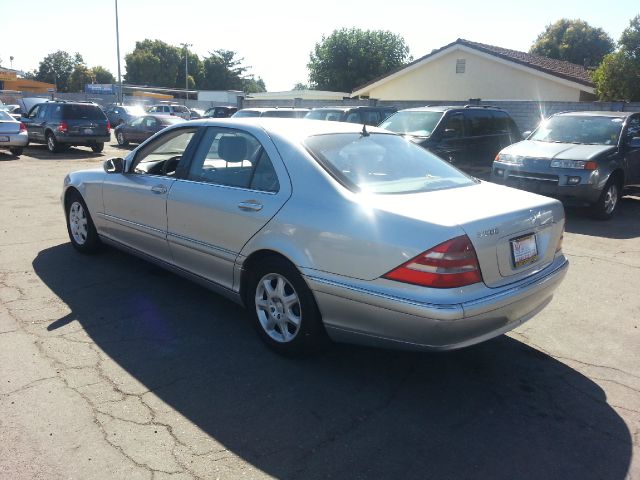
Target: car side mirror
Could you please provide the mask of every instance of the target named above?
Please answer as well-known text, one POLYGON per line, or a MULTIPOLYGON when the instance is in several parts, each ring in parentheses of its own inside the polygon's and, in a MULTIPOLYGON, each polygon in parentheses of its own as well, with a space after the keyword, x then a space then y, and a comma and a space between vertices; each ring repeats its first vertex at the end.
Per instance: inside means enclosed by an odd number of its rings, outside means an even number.
POLYGON ((124 173, 124 169, 125 165, 123 158, 112 158, 107 160, 103 163, 103 167, 106 173, 112 174, 113 173, 124 173))
POLYGON ((640 148, 640 137, 633 137, 627 142, 627 146, 632 149, 636 149, 640 148))
POLYGON ((531 134, 533 132, 529 131, 526 131, 522 133, 522 137, 523 139, 527 139, 531 134))

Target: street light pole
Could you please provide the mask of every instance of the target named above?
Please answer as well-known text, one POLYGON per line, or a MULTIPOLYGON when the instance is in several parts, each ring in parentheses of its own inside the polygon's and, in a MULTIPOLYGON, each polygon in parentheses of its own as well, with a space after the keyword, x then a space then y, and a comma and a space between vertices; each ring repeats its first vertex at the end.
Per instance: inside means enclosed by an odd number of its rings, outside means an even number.
POLYGON ((188 94, 189 96, 188 89, 188 47, 193 45, 186 43, 185 43, 180 44, 184 47, 185 51, 185 107, 188 100, 188 94))
POLYGON ((118 75, 119 90, 118 95, 118 103, 122 105, 122 86, 121 69, 120 56, 119 35, 118 12, 118 0, 115 0, 115 5, 116 27, 117 53, 118 75))

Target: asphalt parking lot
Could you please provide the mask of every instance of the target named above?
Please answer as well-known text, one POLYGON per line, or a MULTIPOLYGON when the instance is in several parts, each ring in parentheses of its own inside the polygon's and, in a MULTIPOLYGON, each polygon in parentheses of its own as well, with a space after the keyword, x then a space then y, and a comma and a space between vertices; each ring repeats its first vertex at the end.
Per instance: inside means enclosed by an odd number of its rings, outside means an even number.
POLYGON ((551 304, 535 318, 504 337, 464 350, 443 354, 419 354, 340 345, 320 355, 300 360, 284 359, 265 349, 240 307, 170 273, 111 248, 96 256, 77 255, 68 240, 59 199, 64 174, 75 169, 100 166, 103 159, 124 154, 112 141, 100 155, 80 147, 53 156, 42 146, 28 147, 19 161, 0 151, 0 479, 190 479, 194 478, 369 479, 631 479, 640 477, 640 197, 624 197, 618 216, 610 222, 595 222, 579 210, 568 210, 564 249, 572 267, 551 304))

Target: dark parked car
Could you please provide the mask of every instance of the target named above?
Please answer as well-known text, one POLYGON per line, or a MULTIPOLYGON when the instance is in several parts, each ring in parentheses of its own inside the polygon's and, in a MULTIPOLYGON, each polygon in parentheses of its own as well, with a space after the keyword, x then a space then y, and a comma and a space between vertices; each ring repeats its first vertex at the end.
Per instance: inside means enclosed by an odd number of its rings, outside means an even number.
POLYGON ((115 127, 123 123, 129 123, 138 117, 146 115, 146 111, 140 106, 128 106, 116 105, 106 110, 106 114, 112 127, 115 127))
POLYGON ((304 118, 309 119, 346 122, 352 123, 365 124, 373 126, 377 126, 384 120, 397 111, 396 107, 355 106, 350 107, 336 106, 338 107, 325 107, 315 108, 308 113, 304 118))
POLYGON ((401 110, 391 116, 381 123, 381 127, 404 135, 414 142, 436 154, 466 172, 479 178, 486 179, 490 177, 493 161, 497 153, 503 148, 522 138, 519 129, 508 113, 498 107, 468 106, 431 106, 401 110))
POLYGON ((159 131, 170 125, 184 122, 185 120, 179 117, 174 117, 163 115, 147 115, 145 116, 136 118, 131 123, 118 125, 114 131, 117 143, 121 146, 125 146, 130 143, 141 143, 159 131))
POLYGON ((238 111, 238 108, 233 106, 216 106, 210 108, 205 111, 203 117, 206 118, 227 118, 231 116, 238 111))
POLYGON ((40 103, 31 108, 27 116, 21 118, 27 127, 29 142, 36 143, 45 143, 51 153, 58 152, 70 146, 88 146, 95 152, 101 152, 104 147, 104 143, 110 141, 110 124, 104 113, 96 104, 83 102, 50 101, 45 103, 40 103))
POLYGON ((264 117, 287 118, 303 118, 310 110, 306 108, 280 107, 262 107, 260 108, 250 108, 239 110, 231 116, 234 118, 251 117, 264 117))
POLYGON ((640 113, 595 111, 597 112, 571 112, 556 114, 545 120, 525 140, 510 146, 501 151, 493 164, 492 181, 529 191, 558 198, 568 205, 589 206, 594 217, 605 220, 611 218, 617 210, 619 198, 625 188, 640 187, 640 113))

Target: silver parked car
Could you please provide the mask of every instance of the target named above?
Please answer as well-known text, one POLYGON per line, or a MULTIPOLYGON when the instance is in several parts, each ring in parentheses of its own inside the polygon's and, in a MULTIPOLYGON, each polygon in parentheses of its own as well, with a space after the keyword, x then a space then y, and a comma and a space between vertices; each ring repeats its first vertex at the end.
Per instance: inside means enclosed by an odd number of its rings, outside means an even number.
POLYGON ((560 201, 474 179, 399 135, 381 129, 346 123, 255 118, 198 120, 167 127, 122 158, 106 160, 102 169, 74 172, 65 177, 62 198, 71 244, 81 252, 93 252, 104 242, 139 255, 197 281, 247 307, 264 342, 281 353, 300 353, 323 343, 324 339, 412 349, 454 349, 484 341, 515 328, 546 306, 569 267, 561 249, 565 217, 560 201))
POLYGON ((3 110, 0 110, 0 149, 8 149, 14 156, 19 156, 23 153, 23 149, 28 143, 28 135, 26 126, 22 123, 14 119, 10 114, 3 110))

